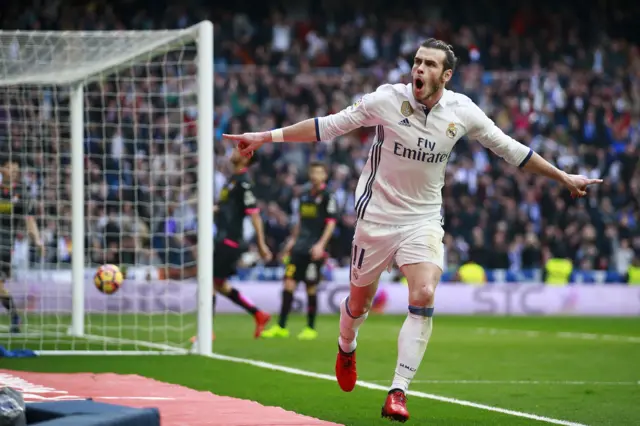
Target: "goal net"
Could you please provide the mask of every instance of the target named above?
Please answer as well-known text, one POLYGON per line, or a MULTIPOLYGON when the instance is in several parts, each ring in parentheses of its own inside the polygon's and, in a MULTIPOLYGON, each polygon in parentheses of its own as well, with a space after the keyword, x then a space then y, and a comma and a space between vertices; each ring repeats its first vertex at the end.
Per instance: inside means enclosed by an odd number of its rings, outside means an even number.
POLYGON ((0 31, 0 156, 2 171, 0 199, 0 271, 4 289, 12 296, 14 310, 21 318, 20 331, 16 330, 9 309, 0 308, 0 344, 9 350, 30 349, 43 354, 85 353, 183 353, 194 350, 205 355, 211 351, 211 327, 213 164, 213 25, 207 21, 187 29, 160 31, 68 32, 0 31), (99 292, 93 279, 97 266, 115 263, 126 276, 119 290, 109 295, 99 292), (37 222, 44 253, 33 240, 28 224, 30 216, 37 222))

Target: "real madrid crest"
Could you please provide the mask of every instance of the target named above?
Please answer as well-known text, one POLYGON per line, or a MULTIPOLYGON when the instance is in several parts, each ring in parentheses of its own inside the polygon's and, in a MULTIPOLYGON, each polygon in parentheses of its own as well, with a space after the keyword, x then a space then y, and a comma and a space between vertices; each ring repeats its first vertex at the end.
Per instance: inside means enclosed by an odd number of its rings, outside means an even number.
POLYGON ((413 114, 414 111, 413 110, 409 101, 403 101, 400 112, 406 117, 407 117, 413 114))
POLYGON ((457 134, 457 129, 455 123, 451 122, 448 126, 446 132, 446 133, 448 137, 454 139, 457 134))

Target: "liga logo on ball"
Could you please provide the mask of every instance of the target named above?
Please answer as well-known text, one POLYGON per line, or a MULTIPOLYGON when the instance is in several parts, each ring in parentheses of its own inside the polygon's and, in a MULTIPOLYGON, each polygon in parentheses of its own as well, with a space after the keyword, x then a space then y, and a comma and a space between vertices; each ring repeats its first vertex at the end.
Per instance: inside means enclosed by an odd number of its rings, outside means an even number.
POLYGON ((101 266, 98 268, 94 277, 94 283, 97 289, 101 292, 109 295, 115 293, 119 289, 122 284, 124 277, 118 266, 111 264, 107 264, 101 266))

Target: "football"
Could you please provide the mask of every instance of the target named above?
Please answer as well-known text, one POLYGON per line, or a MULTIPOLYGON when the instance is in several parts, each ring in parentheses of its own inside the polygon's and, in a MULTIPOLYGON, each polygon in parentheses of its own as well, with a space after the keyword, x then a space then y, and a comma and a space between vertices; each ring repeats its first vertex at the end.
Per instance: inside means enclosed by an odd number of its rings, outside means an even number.
POLYGON ((124 279, 123 274, 118 266, 111 264, 107 264, 99 267, 96 272, 94 278, 94 283, 97 289, 104 294, 111 295, 118 291, 124 279))

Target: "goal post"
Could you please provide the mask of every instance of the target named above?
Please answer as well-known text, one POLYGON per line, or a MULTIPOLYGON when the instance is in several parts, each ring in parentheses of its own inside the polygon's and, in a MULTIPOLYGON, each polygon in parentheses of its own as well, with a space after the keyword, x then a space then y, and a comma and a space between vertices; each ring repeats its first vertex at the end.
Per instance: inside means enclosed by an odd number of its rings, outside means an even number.
POLYGON ((42 256, 25 243, 24 217, 14 208, 0 211, 15 217, 15 234, 0 240, 0 251, 13 252, 11 276, 3 280, 23 320, 19 334, 13 331, 7 314, 0 310, 0 343, 9 349, 32 349, 41 354, 180 354, 193 352, 208 356, 212 351, 213 159, 213 24, 207 20, 189 28, 177 30, 134 31, 0 31, 0 151, 21 167, 16 180, 27 193, 18 196, 33 199, 33 211, 47 252, 42 256), (114 262, 127 271, 124 283, 115 294, 101 294, 91 283, 97 265, 114 262))

